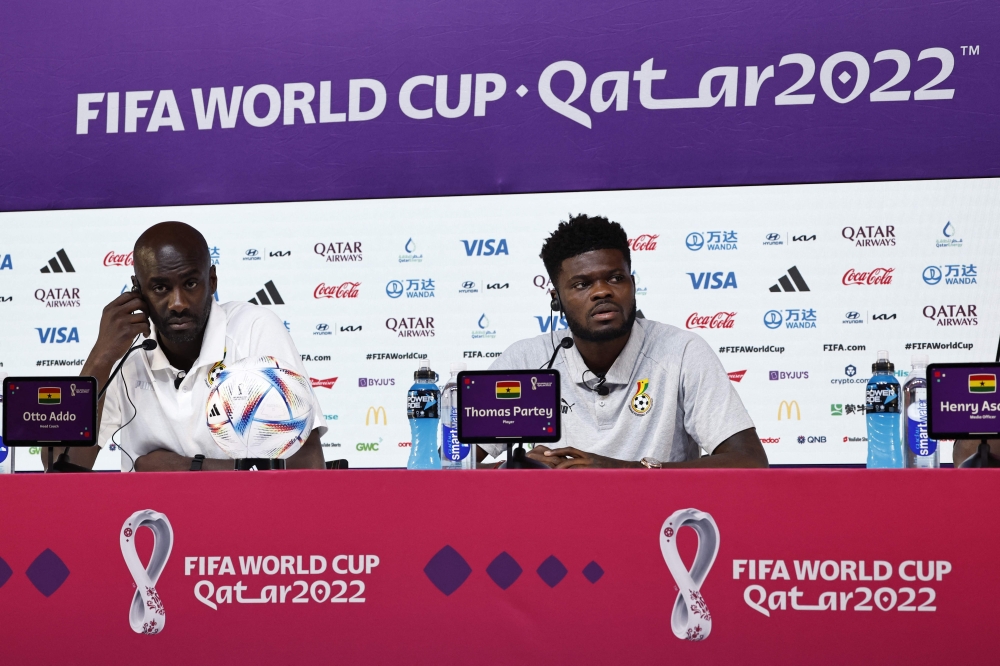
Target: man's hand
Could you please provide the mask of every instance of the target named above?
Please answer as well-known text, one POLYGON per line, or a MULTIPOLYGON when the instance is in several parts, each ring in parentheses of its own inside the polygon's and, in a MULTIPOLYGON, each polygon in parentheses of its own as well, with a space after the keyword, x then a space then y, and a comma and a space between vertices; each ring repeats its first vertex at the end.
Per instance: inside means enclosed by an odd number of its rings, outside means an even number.
POLYGON ((549 448, 543 445, 535 445, 533 448, 527 451, 526 456, 527 457, 537 462, 544 464, 550 468, 554 468, 561 460, 548 455, 551 451, 549 448))
POLYGON ((540 457, 548 464, 555 469, 580 468, 588 468, 615 469, 644 467, 638 462, 620 460, 591 453, 584 452, 572 447, 566 447, 552 450, 547 449, 540 457))
POLYGON ((111 364, 126 353, 134 339, 141 334, 148 337, 151 332, 148 316, 148 307, 145 301, 138 293, 129 291, 118 296, 103 309, 97 340, 88 360, 88 365, 91 361, 102 364, 111 364))

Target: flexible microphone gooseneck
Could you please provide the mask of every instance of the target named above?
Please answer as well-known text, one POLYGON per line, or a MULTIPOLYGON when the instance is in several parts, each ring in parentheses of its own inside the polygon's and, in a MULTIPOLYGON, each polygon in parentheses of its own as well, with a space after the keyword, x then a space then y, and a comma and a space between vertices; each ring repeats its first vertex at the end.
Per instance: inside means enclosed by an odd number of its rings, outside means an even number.
POLYGON ((545 366, 547 370, 551 368, 560 349, 568 349, 574 347, 574 342, 573 338, 568 336, 562 339, 555 349, 549 361, 545 366))
POLYGON ((105 384, 99 392, 97 396, 98 401, 102 398, 110 385, 112 381, 132 352, 142 348, 145 351, 151 351, 157 348, 157 343, 154 339, 150 338, 145 340, 140 344, 132 347, 128 350, 113 371, 105 384))

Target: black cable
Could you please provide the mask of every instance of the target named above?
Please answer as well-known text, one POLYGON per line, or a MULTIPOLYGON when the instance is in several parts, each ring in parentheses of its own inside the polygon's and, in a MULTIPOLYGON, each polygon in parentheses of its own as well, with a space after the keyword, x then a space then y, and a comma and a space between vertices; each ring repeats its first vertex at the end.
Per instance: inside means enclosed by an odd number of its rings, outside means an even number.
POLYGON ((601 396, 605 396, 609 394, 609 389, 604 385, 606 381, 606 377, 593 372, 589 368, 584 370, 581 376, 581 381, 587 389, 595 392, 601 396), (588 372, 595 375, 598 379, 595 389, 590 387, 585 377, 588 372))
MULTIPOLYGON (((127 382, 125 379, 125 370, 124 363, 120 370, 120 378, 123 384, 127 398, 133 410, 133 414, 131 418, 117 429, 110 437, 110 441, 123 453, 129 458, 131 467, 129 471, 135 471, 135 462, 131 455, 126 451, 121 444, 115 441, 115 436, 134 420, 137 415, 137 411, 128 391, 127 386, 127 382)), ((138 339, 138 334, 133 342, 133 346, 138 339)))

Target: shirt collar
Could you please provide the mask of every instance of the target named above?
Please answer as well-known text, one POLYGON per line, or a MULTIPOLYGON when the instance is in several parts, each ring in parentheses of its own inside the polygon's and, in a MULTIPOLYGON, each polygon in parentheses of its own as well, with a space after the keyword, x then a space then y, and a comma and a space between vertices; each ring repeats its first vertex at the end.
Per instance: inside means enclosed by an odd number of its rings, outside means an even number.
MULTIPOLYGON (((619 354, 606 375, 606 384, 617 385, 629 385, 636 364, 645 339, 645 333, 640 319, 636 319, 633 325, 628 342, 619 354)), ((574 345, 567 357, 567 367, 573 375, 572 379, 573 383, 583 383, 582 378, 585 371, 591 375, 577 347, 574 345)), ((596 377, 588 376, 589 383, 596 381, 596 377)))
MULTIPOLYGON (((224 358, 226 347, 226 315, 222 308, 213 298, 199 356, 193 364, 189 372, 193 372, 201 366, 213 364, 224 358)), ((152 371, 167 369, 171 367, 170 363, 163 351, 161 346, 157 346, 152 352, 148 352, 149 365, 152 371)), ((152 335, 155 336, 156 330, 151 323, 152 335)))

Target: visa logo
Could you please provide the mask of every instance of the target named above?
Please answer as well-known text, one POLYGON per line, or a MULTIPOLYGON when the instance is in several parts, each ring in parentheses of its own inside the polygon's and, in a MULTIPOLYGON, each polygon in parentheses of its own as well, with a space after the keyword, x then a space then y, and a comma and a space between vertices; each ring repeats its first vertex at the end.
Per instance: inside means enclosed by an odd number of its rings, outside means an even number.
POLYGON ((58 328, 51 327, 43 329, 36 327, 41 343, 56 343, 54 344, 73 342, 80 342, 77 328, 60 327, 58 328))
POLYGON ((568 325, 565 317, 560 317, 555 314, 547 316, 536 316, 540 330, 543 333, 549 332, 551 326, 551 330, 559 330, 568 329, 568 325))
POLYGON ((0 270, 8 269, 12 269, 12 260, 10 254, 2 255, 2 259, 0 259, 0 270))
POLYGON ((509 256, 508 246, 505 239, 500 239, 499 242, 495 239, 478 239, 469 241, 465 239, 461 241, 464 245, 467 256, 490 256, 503 254, 509 256))
POLYGON ((727 274, 720 272, 711 273, 704 272, 699 274, 691 273, 687 273, 691 280, 693 289, 714 289, 737 288, 737 283, 734 271, 727 274), (721 277, 725 274, 725 278, 721 277))

